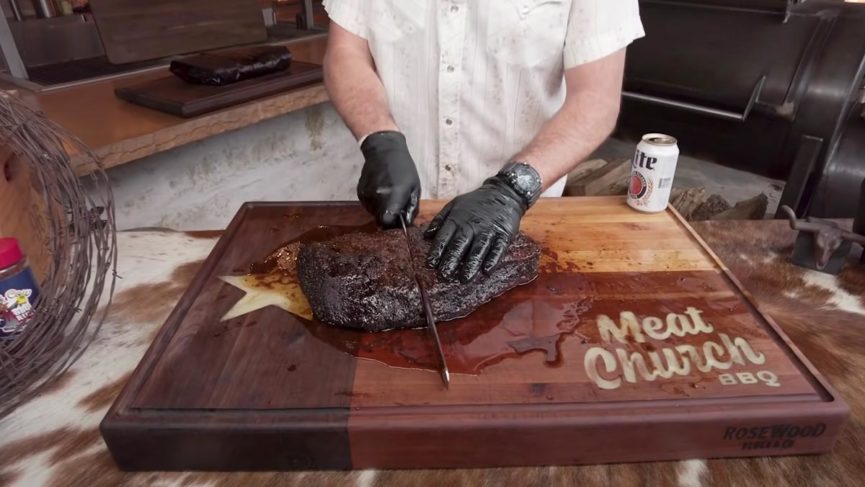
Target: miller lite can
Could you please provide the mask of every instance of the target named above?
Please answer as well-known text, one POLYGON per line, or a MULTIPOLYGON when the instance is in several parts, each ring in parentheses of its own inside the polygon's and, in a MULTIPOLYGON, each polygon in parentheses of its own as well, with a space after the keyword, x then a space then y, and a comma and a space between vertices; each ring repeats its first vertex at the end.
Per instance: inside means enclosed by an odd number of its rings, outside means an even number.
POLYGON ((674 137, 662 134, 653 133, 643 136, 638 146, 633 160, 627 202, 634 209, 645 212, 661 212, 667 208, 670 196, 679 154, 678 142, 674 137))

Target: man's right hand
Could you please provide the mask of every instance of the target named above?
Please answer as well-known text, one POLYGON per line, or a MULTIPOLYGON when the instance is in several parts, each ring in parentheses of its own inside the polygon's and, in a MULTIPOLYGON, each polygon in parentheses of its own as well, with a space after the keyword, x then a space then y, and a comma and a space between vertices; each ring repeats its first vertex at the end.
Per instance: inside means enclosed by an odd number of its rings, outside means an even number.
POLYGON ((357 188, 358 197, 365 209, 375 217, 378 224, 384 228, 395 228, 400 226, 399 214, 402 213, 407 216, 407 224, 411 223, 417 215, 421 189, 420 179, 413 160, 409 152, 404 135, 396 131, 384 131, 373 133, 366 137, 361 146, 365 161, 357 188))

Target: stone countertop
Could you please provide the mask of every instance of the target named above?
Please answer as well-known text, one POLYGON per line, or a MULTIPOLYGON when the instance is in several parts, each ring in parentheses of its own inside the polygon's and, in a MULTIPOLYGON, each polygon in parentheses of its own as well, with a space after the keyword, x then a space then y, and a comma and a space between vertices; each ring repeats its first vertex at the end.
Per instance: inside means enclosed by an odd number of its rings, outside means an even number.
MULTIPOLYGON (((182 145, 253 124, 326 101, 328 97, 321 82, 191 118, 182 118, 133 104, 117 98, 114 94, 114 87, 165 76, 168 69, 157 69, 119 78, 99 81, 57 90, 35 93, 18 90, 23 98, 43 111, 49 118, 63 126, 82 140, 101 158, 104 167, 109 168, 182 145)), ((326 34, 286 42, 296 60, 321 64, 326 46, 326 34)), ((73 155, 73 166, 78 174, 86 174, 96 169, 92 163, 73 155)))
POLYGON ((860 372, 865 369, 865 267, 854 265, 854 256, 840 276, 830 276, 792 266, 788 260, 794 237, 785 221, 723 221, 693 223, 694 227, 756 299, 761 308, 774 318, 798 347, 848 402, 852 416, 832 453, 818 456, 737 459, 695 459, 684 461, 594 466, 456 470, 252 473, 128 473, 117 470, 99 434, 98 424, 222 232, 129 231, 118 234, 119 256, 117 291, 109 316, 99 336, 70 370, 0 422, 0 485, 32 486, 202 485, 223 486, 284 485, 617 485, 762 485, 768 483, 788 485, 858 485, 865 476, 865 376, 860 372))

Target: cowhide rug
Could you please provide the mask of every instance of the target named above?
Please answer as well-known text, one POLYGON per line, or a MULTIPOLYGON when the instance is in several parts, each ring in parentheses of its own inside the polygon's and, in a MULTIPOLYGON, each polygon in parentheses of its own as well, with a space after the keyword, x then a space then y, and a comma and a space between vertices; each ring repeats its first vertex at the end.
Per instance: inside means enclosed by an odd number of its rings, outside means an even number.
POLYGON ((218 233, 185 233, 161 231, 126 232, 119 235, 120 256, 118 290, 110 316, 100 336, 70 371, 43 390, 41 394, 0 422, 0 485, 33 486, 222 486, 312 486, 519 485, 640 485, 722 486, 785 485, 818 486, 831 485, 862 485, 865 473, 865 268, 850 266, 837 278, 801 269, 787 263, 794 236, 784 222, 727 222, 703 222, 693 225, 799 347, 846 399, 852 410, 852 418, 833 453, 821 456, 738 460, 691 460, 676 462, 596 466, 460 470, 263 473, 123 473, 116 468, 98 432, 98 424, 217 238, 218 233))

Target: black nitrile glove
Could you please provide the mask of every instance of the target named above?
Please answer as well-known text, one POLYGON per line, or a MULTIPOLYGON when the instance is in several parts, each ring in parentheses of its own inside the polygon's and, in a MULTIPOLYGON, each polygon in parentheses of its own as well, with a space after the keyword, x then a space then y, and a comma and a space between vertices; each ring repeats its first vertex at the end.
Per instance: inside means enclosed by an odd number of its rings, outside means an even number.
MULTIPOLYGON (((480 188, 457 197, 447 204, 431 223, 426 232, 427 238, 434 238, 428 258, 428 266, 438 268, 443 277, 451 278, 457 275, 461 281, 468 282, 475 278, 480 270, 488 274, 498 263, 519 231, 521 218, 537 197, 534 193, 520 194, 514 180, 507 175, 500 172, 497 176, 487 179, 480 188)), ((540 179, 532 182, 535 193, 540 189, 540 179)), ((531 174, 527 178, 532 179, 537 172, 523 164, 531 174)))
POLYGON ((365 161, 357 188, 357 195, 365 209, 375 216, 377 223, 384 228, 395 228, 400 226, 399 214, 403 213, 407 218, 406 224, 410 224, 417 214, 421 190, 421 185, 417 170, 408 149, 404 135, 395 131, 385 131, 374 133, 366 137, 361 146, 365 161))

